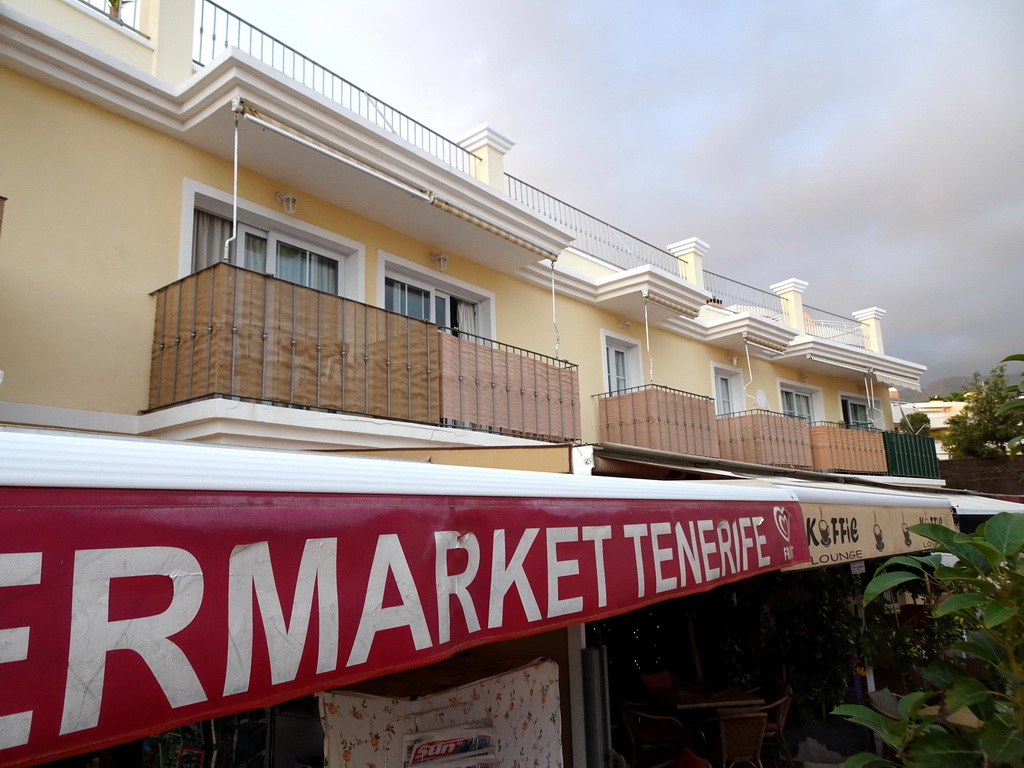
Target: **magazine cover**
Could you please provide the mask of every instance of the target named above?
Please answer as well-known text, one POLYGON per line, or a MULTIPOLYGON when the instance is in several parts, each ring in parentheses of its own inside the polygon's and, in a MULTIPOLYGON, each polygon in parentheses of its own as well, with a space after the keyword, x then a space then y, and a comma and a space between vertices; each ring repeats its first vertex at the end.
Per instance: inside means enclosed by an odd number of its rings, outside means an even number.
MULTIPOLYGON (((404 767, 409 768, 413 766, 428 765, 433 768, 442 764, 447 768, 450 758, 458 758, 459 764, 468 759, 492 758, 495 763, 495 731, 490 722, 476 722, 454 727, 408 734, 405 738, 405 752, 404 767)), ((472 760, 468 760, 467 767, 477 764, 472 760)))

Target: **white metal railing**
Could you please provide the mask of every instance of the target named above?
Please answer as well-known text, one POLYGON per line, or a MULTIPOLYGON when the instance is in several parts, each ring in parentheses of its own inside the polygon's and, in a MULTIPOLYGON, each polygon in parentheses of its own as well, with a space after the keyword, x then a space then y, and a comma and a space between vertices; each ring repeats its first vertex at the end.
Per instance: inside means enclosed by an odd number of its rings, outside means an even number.
POLYGON ((631 235, 516 178, 506 174, 506 190, 510 197, 572 231, 577 239, 573 246, 590 255, 624 269, 647 265, 656 266, 674 275, 680 275, 679 259, 670 253, 631 235))
POLYGON ((193 46, 193 59, 197 65, 206 66, 225 48, 234 47, 250 55, 384 130, 417 147, 455 169, 471 176, 475 175, 477 158, 458 144, 446 138, 358 87, 267 33, 243 20, 210 0, 201 0, 193 46))
POLYGON ((704 286, 712 295, 711 303, 731 312, 747 312, 779 322, 784 322, 784 299, 776 294, 730 279, 707 270, 703 270, 704 286))
POLYGON ((861 348, 866 348, 866 327, 864 323, 809 306, 804 304, 804 320, 805 332, 809 335, 861 348))

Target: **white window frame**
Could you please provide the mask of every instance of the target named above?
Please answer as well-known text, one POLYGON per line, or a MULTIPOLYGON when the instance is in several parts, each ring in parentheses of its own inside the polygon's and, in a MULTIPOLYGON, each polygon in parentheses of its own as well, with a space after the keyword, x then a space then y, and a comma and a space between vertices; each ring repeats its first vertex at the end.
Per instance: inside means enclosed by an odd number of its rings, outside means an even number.
MULTIPOLYGON (((443 298, 446 302, 453 298, 476 305, 478 331, 473 335, 492 340, 496 339, 495 294, 475 285, 439 272, 383 250, 378 250, 377 286, 378 306, 385 309, 385 279, 392 278, 430 293, 430 322, 436 322, 434 318, 437 297, 443 298)), ((445 319, 439 326, 448 326, 449 322, 445 319)))
POLYGON ((839 391, 838 396, 839 408, 842 419, 845 423, 846 419, 843 413, 843 405, 844 401, 850 403, 862 405, 866 408, 869 421, 864 425, 876 429, 884 429, 884 422, 880 406, 880 402, 876 399, 871 400, 863 394, 839 391), (882 422, 881 427, 879 422, 882 422))
POLYGON ((778 384, 779 412, 785 414, 784 399, 783 391, 787 391, 808 396, 810 400, 810 411, 808 423, 812 423, 824 420, 824 405, 821 387, 813 387, 797 382, 781 379, 777 379, 778 384))
POLYGON ((712 391, 715 404, 715 415, 723 415, 748 410, 744 386, 743 372, 740 368, 722 364, 712 363, 711 367, 712 377, 712 391), (730 390, 731 410, 726 411, 720 396, 719 379, 727 379, 730 390))
MULTIPOLYGON (((245 230, 263 236, 268 236, 267 273, 272 275, 276 260, 277 240, 338 261, 338 275, 339 295, 365 303, 365 245, 339 234, 286 215, 282 212, 244 199, 238 199, 238 235, 241 239, 245 230)), ((179 278, 192 274, 192 250, 195 208, 232 220, 232 194, 186 178, 183 188, 182 221, 182 237, 179 254, 179 278)))
POLYGON ((601 354, 605 392, 612 394, 621 390, 612 387, 611 374, 609 366, 609 350, 621 351, 625 354, 626 372, 626 390, 643 385, 641 346, 639 341, 633 338, 602 329, 601 336, 601 354))

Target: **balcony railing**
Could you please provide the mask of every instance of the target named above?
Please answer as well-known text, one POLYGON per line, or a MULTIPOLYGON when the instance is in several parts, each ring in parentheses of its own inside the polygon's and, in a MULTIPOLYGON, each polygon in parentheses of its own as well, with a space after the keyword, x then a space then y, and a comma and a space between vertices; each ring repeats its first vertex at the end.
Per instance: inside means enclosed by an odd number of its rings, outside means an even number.
POLYGON ((776 294, 730 279, 707 270, 703 270, 704 286, 713 296, 712 303, 727 311, 736 312, 748 312, 778 322, 784 322, 784 299, 776 294))
POLYGON ((194 38, 193 58, 197 65, 206 66, 224 49, 230 46, 241 50, 377 126, 428 153, 453 168, 471 176, 475 175, 477 158, 462 147, 380 100, 260 29, 246 22, 210 0, 201 0, 197 33, 194 38))
POLYGON ((511 198, 570 230, 576 236, 574 247, 586 253, 623 269, 649 265, 656 266, 673 275, 679 275, 679 259, 670 253, 635 237, 516 178, 506 174, 506 190, 511 198))
POLYGON ((884 432, 883 436, 887 462, 888 475, 939 479, 940 473, 934 438, 928 435, 893 432, 884 432))
POLYGON ((865 325, 861 322, 812 307, 804 304, 804 317, 805 331, 809 335, 842 343, 848 345, 862 348, 866 347, 865 325))
POLYGON ((559 442, 579 440, 578 372, 574 364, 486 340, 440 333, 435 325, 222 263, 157 290, 149 404, 150 410, 217 396, 256 402, 487 431, 559 442))
POLYGON ((816 422, 810 425, 811 448, 814 468, 821 471, 879 474, 887 474, 888 468, 883 433, 877 430, 851 427, 839 422, 816 422))
POLYGON ((812 468, 811 444, 808 423, 802 419, 766 410, 755 409, 718 416, 718 429, 721 458, 776 467, 812 468))
POLYGON ((456 336, 450 329, 440 329, 441 417, 444 423, 466 425, 472 428, 553 441, 577 441, 580 437, 578 366, 558 359, 462 332, 456 336))
POLYGON ((719 449, 713 398, 656 385, 646 385, 621 391, 597 395, 599 403, 600 437, 601 441, 705 457, 719 457, 719 449))

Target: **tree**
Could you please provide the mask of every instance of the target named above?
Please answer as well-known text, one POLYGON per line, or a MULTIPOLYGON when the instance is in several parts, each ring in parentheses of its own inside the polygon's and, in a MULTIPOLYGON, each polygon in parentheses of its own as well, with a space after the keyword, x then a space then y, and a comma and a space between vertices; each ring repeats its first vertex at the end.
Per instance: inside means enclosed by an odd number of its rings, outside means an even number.
POLYGON ((928 435, 930 432, 931 421, 927 415, 917 411, 905 413, 896 426, 897 430, 904 433, 928 435))
MULTIPOLYGON (((1001 405, 997 411, 999 415, 1010 413, 1016 416, 1016 411, 1024 408, 1024 372, 1021 372, 1021 383, 1014 385, 1007 385, 1006 392, 1009 400, 1001 405)), ((1012 456, 1024 450, 1024 424, 1018 421, 1015 435, 1008 443, 1012 456)), ((1015 354, 1004 358, 1003 362, 1024 362, 1024 354, 1015 354)))
POLYGON ((971 384, 966 388, 965 397, 967 404, 960 413, 949 418, 947 435, 942 440, 951 458, 992 458, 1006 455, 1007 443, 1019 434, 1019 417, 1014 413, 999 410, 1008 399, 1005 366, 1000 365, 993 369, 987 378, 982 379, 978 372, 974 372, 971 384))
POLYGON ((833 712, 876 732, 893 752, 893 759, 869 753, 856 754, 844 763, 844 768, 1002 768, 1024 767, 1024 515, 1002 513, 991 518, 973 534, 961 534, 937 524, 917 524, 910 529, 936 542, 935 550, 927 556, 899 556, 887 560, 864 590, 865 605, 886 591, 917 580, 923 581, 933 617, 957 616, 967 628, 963 640, 952 644, 952 654, 921 669, 931 690, 911 692, 899 700, 899 717, 889 717, 863 705, 849 704, 838 707, 833 712), (979 666, 968 672, 965 658, 979 666), (952 555, 952 564, 941 555, 952 555))

